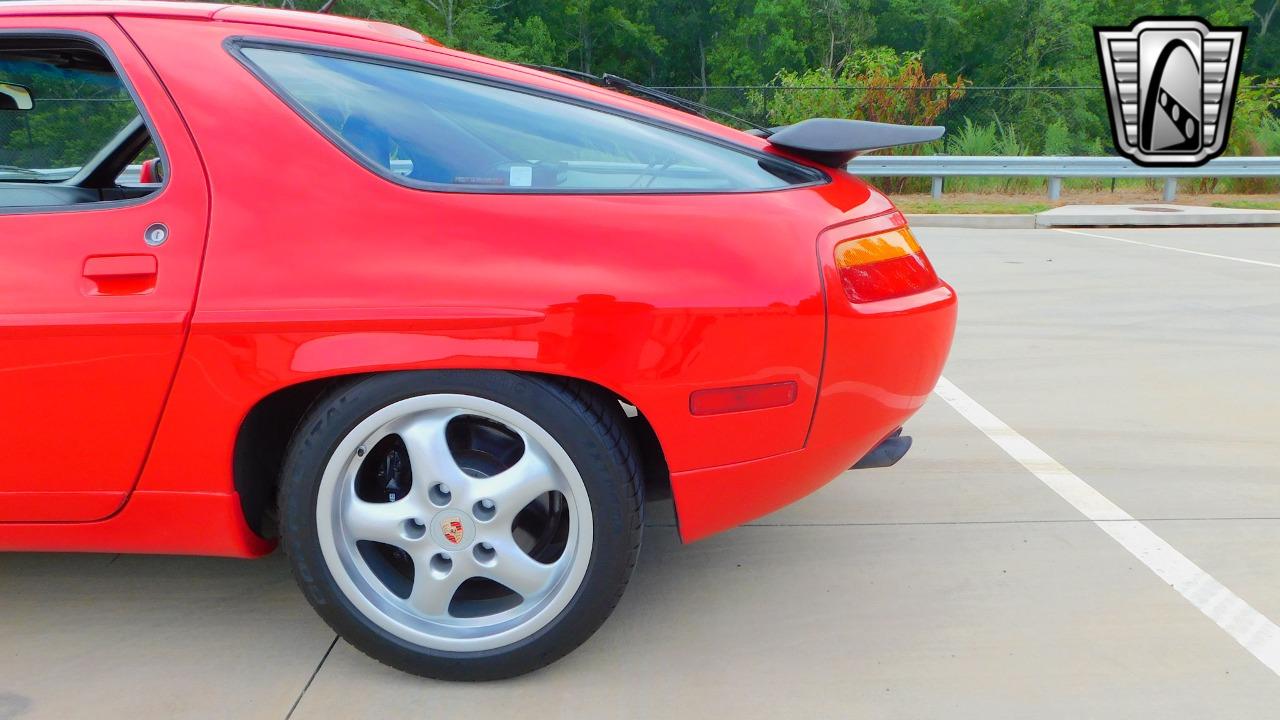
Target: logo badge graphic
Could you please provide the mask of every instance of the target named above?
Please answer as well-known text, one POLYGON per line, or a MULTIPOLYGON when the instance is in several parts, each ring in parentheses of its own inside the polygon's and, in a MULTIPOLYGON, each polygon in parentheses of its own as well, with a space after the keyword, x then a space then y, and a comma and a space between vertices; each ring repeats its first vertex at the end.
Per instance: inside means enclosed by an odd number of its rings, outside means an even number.
POLYGON ((455 518, 446 520, 442 523, 442 531, 446 540, 454 545, 459 545, 463 542, 464 536, 464 527, 460 520, 455 518))
POLYGON ((1138 164, 1149 166, 1199 166, 1224 151, 1229 131, 1246 31, 1245 27, 1215 28, 1198 18, 1142 18, 1127 28, 1095 27, 1095 34, 1115 144, 1118 151, 1138 164))

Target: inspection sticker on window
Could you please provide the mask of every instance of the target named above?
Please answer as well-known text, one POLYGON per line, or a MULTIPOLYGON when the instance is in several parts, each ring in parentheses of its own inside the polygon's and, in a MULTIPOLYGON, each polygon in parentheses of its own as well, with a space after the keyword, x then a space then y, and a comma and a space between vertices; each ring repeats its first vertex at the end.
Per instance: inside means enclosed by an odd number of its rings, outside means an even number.
POLYGON ((532 184, 532 166, 512 166, 510 169, 509 186, 514 187, 530 187, 532 184))

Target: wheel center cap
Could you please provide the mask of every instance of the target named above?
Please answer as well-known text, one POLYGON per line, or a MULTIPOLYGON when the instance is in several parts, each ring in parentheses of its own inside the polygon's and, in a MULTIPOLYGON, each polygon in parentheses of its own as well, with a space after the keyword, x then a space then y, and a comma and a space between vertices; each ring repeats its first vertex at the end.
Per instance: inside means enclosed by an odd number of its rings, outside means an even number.
POLYGON ((452 510, 447 510, 437 514, 432 521, 430 531, 435 542, 442 548, 448 551, 458 551, 466 549, 473 541, 475 537, 475 524, 467 514, 452 510))

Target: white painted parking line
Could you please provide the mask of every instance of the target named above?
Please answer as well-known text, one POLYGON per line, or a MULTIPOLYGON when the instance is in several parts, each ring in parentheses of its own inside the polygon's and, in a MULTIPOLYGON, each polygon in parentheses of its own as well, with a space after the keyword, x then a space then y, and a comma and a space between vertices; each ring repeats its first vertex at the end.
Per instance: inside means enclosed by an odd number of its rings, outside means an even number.
POLYGON ((1023 436, 1018 433, 945 378, 940 378, 935 392, 996 444, 1176 590, 1189 602, 1220 627, 1275 674, 1280 675, 1280 627, 1247 603, 1150 530, 1023 436))
POLYGON ((1093 233, 1057 228, 1052 228, 1059 232, 1110 240, 1194 255, 1249 264, 1276 268, 1280 268, 1280 264, 1238 257, 1216 254, 1176 247, 1093 233))

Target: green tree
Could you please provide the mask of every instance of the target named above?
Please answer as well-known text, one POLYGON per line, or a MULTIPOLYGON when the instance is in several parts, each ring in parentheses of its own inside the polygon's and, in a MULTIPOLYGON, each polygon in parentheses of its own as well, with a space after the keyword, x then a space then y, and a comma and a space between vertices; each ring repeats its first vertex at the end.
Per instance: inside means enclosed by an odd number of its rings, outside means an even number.
MULTIPOLYGON (((961 76, 951 80, 945 73, 925 74, 921 52, 897 53, 888 47, 856 51, 847 58, 838 75, 823 66, 801 72, 780 71, 776 78, 779 89, 766 111, 770 124, 788 124, 812 117, 844 117, 891 123, 928 125, 934 123, 950 104, 964 95, 966 82, 961 76)), ((753 96, 757 104, 764 104, 764 93, 757 91, 753 96)))
POLYGON ((711 9, 712 19, 723 29, 716 34, 709 56, 710 76, 713 83, 733 85, 752 85, 765 83, 780 71, 800 72, 808 68, 824 67, 835 73, 851 49, 867 45, 876 27, 867 0, 714 0, 711 9))
MULTIPOLYGON (((890 48, 898 59, 918 54, 922 74, 969 79, 965 94, 948 102, 937 121, 958 127, 967 119, 979 126, 989 125, 1031 152, 1088 152, 1110 147, 1110 133, 1093 38, 1093 25, 1125 25, 1143 15, 1195 15, 1218 25, 1246 25, 1249 29, 1242 70, 1262 82, 1280 77, 1280 0, 519 0, 335 0, 334 13, 386 21, 410 27, 457 48, 506 59, 624 75, 652 85, 689 86, 688 95, 739 113, 766 112, 762 99, 778 100, 766 110, 770 119, 826 114, 868 114, 854 93, 818 89, 860 80, 848 65, 867 62, 869 48, 890 48), (764 85, 772 83, 788 87, 753 95, 754 106, 742 90, 714 90, 715 86, 764 85)), ((328 0, 234 0, 316 10, 328 0)), ((1280 111, 1269 105, 1254 122, 1238 124, 1241 132, 1266 133, 1266 119, 1280 111)), ((888 98, 899 92, 887 87, 882 92, 888 98)))

